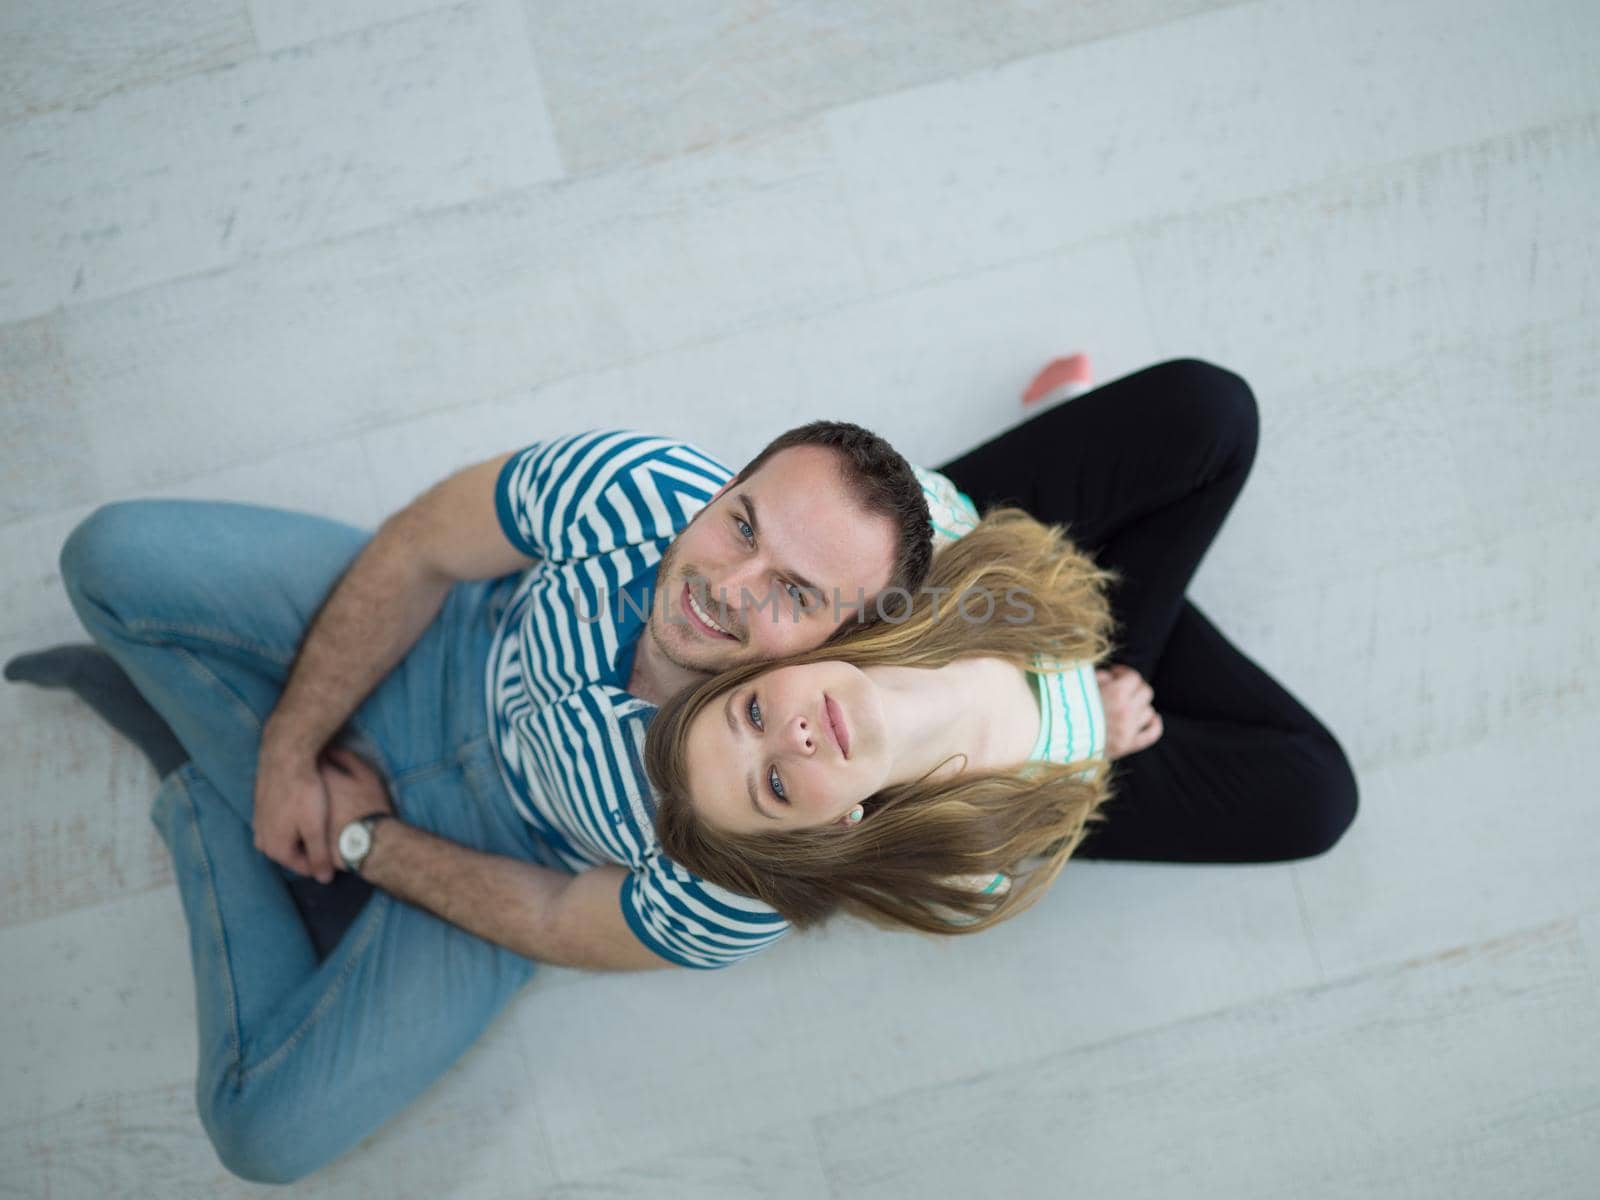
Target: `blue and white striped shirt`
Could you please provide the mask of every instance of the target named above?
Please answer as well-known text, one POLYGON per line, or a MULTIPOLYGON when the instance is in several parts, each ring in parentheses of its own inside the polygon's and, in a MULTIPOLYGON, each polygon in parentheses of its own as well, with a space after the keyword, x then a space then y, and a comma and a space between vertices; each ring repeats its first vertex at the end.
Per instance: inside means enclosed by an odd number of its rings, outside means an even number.
MULTIPOLYGON (((486 669, 490 726, 505 784, 519 814, 533 826, 549 853, 548 865, 575 872, 607 863, 631 869, 619 895, 622 912, 634 934, 655 953, 687 967, 725 966, 775 942, 789 926, 772 908, 701 879, 662 855, 654 833, 655 802, 643 768, 643 743, 655 706, 626 692, 636 648, 648 616, 656 570, 667 545, 733 473, 717 461, 683 443, 627 431, 598 431, 535 444, 508 459, 495 486, 500 527, 514 547, 538 561, 525 573, 500 618, 486 669)), ((941 505, 960 494, 940 475, 918 470, 937 522, 941 505)))

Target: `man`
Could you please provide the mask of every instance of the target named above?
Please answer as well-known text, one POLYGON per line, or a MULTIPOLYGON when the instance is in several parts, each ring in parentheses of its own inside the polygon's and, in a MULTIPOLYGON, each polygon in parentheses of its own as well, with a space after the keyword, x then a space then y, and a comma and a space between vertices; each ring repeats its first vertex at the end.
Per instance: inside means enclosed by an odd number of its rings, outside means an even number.
MULTIPOLYGON (((331 1160, 399 1110, 461 1054, 540 961, 594 968, 724 965, 770 944, 786 927, 771 910, 699 880, 657 854, 639 748, 654 704, 721 669, 817 645, 895 591, 918 588, 932 555, 929 505, 959 502, 949 482, 914 470, 880 438, 854 425, 817 422, 781 436, 736 476, 685 444, 621 431, 576 435, 497 457, 451 476, 385 522, 375 536, 307 516, 236 505, 137 501, 98 509, 66 541, 62 578, 85 625, 170 726, 192 759, 165 777, 152 813, 171 851, 190 929, 200 1031, 199 1113, 224 1163, 248 1179, 290 1181, 331 1160), (380 888, 321 963, 286 885, 293 873, 328 881, 342 867, 380 888)), ((78 685, 70 649, 13 664, 12 677, 78 685)))

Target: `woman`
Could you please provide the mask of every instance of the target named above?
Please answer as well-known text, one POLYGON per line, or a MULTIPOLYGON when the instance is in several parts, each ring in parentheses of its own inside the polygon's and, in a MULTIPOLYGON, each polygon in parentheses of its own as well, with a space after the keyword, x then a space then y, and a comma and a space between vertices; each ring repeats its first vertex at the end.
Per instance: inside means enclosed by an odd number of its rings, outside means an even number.
POLYGON ((1095 663, 1108 652, 1112 616, 1104 594, 1111 577, 1055 530, 1012 508, 994 512, 937 555, 932 574, 907 615, 867 627, 788 662, 729 671, 666 704, 651 724, 644 759, 658 792, 657 826, 664 854, 697 874, 770 905, 798 928, 813 924, 841 906, 882 922, 937 932, 976 932, 1023 909, 1053 880, 1109 793, 1105 762, 1156 741, 1161 728, 1145 687, 1115 707, 1119 729, 1111 746, 1095 663))
MULTIPOLYGON (((1076 582, 1075 598, 1047 606, 1032 643, 1025 631, 931 623, 931 606, 901 628, 866 631, 781 667, 730 673, 671 703, 657 716, 646 747, 647 766, 662 793, 656 821, 664 853, 707 879, 765 902, 800 927, 843 907, 884 923, 949 934, 983 929, 1023 909, 1053 878, 1068 856, 1172 862, 1271 862, 1322 854, 1341 837, 1357 810, 1356 782, 1340 745, 1312 713, 1211 624, 1185 593, 1254 463, 1258 425, 1253 393, 1239 376, 1197 360, 1174 360, 1125 377, 999 436, 939 470, 987 509, 1015 502, 1041 521, 1064 523, 1104 574, 1059 540, 1032 540, 1026 567, 1051 588, 1076 582), (1094 614, 1108 593, 1118 644, 1112 669, 1096 671, 1076 721, 1094 725, 1096 691, 1113 730, 1110 746, 1075 751, 1079 758, 1121 759, 1112 775, 1089 761, 1074 769, 1040 763, 1039 709, 1028 712, 1023 681, 1033 655, 1052 653, 1082 686, 1111 626, 1094 614), (946 700, 945 711, 907 701, 907 683, 918 678, 946 700)), ((942 551, 930 586, 952 586, 997 564, 980 562, 984 541, 942 551)), ((1028 543, 1014 515, 996 527, 1028 543)))

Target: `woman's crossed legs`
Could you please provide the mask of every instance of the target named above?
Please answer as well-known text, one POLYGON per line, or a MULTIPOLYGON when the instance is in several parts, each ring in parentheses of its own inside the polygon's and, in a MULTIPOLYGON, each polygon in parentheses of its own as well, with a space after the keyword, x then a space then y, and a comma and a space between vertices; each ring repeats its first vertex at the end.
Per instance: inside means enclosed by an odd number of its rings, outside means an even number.
POLYGON ((1137 670, 1150 682, 1165 731, 1154 745, 1115 763, 1113 800, 1078 852, 1081 857, 1184 862, 1264 862, 1308 857, 1329 849, 1353 820, 1358 797, 1354 776, 1336 739, 1309 710, 1222 635, 1184 593, 1248 476, 1256 451, 1258 420, 1254 397, 1243 379, 1198 360, 1175 360, 1144 369, 1055 407, 939 469, 984 509, 1011 502, 1048 522, 1064 524, 1077 543, 1122 577, 1110 596, 1118 627, 1113 659, 1137 670))

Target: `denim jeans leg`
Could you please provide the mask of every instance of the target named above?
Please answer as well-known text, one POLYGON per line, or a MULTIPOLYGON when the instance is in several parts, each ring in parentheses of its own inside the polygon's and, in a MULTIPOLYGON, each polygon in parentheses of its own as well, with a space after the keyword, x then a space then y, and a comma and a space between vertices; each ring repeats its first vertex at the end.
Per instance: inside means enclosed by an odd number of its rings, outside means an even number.
MULTIPOLYGON (((270 1182, 300 1178, 353 1146, 407 1104, 456 1060, 533 971, 532 963, 381 893, 374 896, 330 956, 318 964, 276 867, 252 846, 253 789, 261 726, 276 704, 306 625, 368 537, 360 531, 302 514, 224 504, 145 501, 106 506, 74 531, 62 553, 63 578, 87 629, 115 656, 189 749, 194 760, 164 782, 152 814, 171 850, 191 939, 201 1043, 196 1095, 203 1123, 224 1163, 241 1176, 270 1182)), ((510 807, 488 742, 483 675, 495 622, 516 577, 457 585, 417 644, 361 705, 351 722, 350 741, 387 776, 396 808, 407 822, 478 850, 537 860, 536 840, 510 807)))
POLYGON ((62 582, 87 631, 115 658, 174 731, 197 766, 241 817, 249 822, 262 723, 275 707, 304 631, 320 604, 368 539, 362 531, 317 517, 243 505, 188 501, 129 501, 100 507, 72 532, 61 553, 62 582))
POLYGON ((201 1078, 233 1072, 241 1060, 245 1031, 254 1029, 277 1009, 285 996, 316 969, 316 957, 276 865, 254 849, 251 827, 214 795, 214 790, 191 762, 163 780, 150 813, 172 855, 175 878, 187 920, 194 973, 201 1078))
MULTIPOLYGON (((196 1093, 201 1119, 224 1165, 245 1179, 290 1183, 325 1165, 372 1133, 445 1073, 532 975, 535 964, 380 892, 375 896, 326 961, 296 968, 293 979, 269 977, 279 952, 266 925, 292 922, 293 913, 250 911, 251 892, 269 893, 270 878, 249 878, 266 861, 253 853, 247 827, 214 796, 209 782, 191 763, 165 781, 155 816, 174 853, 195 959, 201 1047, 196 1093)), ((496 785, 482 740, 460 765, 413 778, 404 785, 409 808, 435 815, 441 835, 502 854, 516 851, 516 826, 495 809, 476 802, 474 786, 496 785)))
MULTIPOLYGON (((83 624, 98 643, 114 656, 188 749, 194 762, 240 815, 250 821, 261 728, 276 705, 306 629, 326 598, 370 537, 359 529, 310 515, 244 505, 191 501, 128 501, 99 508, 70 535, 61 555, 63 581, 83 624)), ((515 575, 455 586, 415 645, 363 701, 346 725, 345 738, 390 777, 441 761, 486 732, 484 667, 496 619, 516 581, 515 575)))

